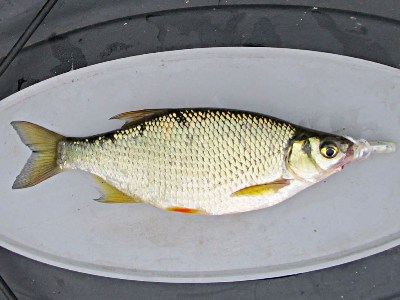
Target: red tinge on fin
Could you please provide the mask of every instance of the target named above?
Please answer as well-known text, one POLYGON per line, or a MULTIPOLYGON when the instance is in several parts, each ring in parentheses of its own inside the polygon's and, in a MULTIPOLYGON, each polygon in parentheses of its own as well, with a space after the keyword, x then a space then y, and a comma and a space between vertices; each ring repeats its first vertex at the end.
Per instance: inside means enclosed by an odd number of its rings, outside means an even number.
POLYGON ((189 214, 204 214, 201 210, 188 208, 182 207, 168 207, 166 210, 174 212, 184 213, 189 214))

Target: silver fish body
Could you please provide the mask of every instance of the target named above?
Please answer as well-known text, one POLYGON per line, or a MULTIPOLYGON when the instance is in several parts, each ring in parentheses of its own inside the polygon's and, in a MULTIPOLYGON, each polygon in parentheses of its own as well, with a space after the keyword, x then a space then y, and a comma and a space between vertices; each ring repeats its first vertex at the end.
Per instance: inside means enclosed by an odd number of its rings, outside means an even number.
POLYGON ((356 142, 351 139, 307 129, 267 116, 249 112, 215 109, 169 109, 128 113, 121 116, 131 118, 129 123, 116 131, 85 138, 70 138, 58 137, 56 145, 56 163, 57 172, 70 169, 78 169, 92 173, 114 189, 115 200, 100 198, 104 202, 144 202, 163 209, 176 211, 219 215, 260 209, 274 205, 341 169, 343 165, 351 161, 355 155, 354 149, 356 142), (122 194, 126 200, 120 200, 118 193, 122 194), (336 156, 329 157, 334 151, 336 156))

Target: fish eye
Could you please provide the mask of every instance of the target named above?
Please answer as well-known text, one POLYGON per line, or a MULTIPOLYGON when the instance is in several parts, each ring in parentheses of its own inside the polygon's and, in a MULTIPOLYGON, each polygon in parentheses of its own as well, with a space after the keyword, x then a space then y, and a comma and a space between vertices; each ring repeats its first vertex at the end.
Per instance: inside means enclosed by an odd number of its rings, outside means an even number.
POLYGON ((339 149, 338 149, 337 145, 331 142, 325 142, 327 143, 323 143, 320 148, 320 153, 326 158, 334 158, 337 154, 339 149))

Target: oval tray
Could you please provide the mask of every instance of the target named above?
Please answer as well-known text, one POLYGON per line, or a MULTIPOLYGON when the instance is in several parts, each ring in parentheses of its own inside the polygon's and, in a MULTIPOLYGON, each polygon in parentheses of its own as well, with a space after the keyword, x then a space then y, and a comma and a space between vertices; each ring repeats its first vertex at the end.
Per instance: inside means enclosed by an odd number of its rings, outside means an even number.
POLYGON ((368 160, 352 164, 343 171, 304 191, 279 205, 258 211, 226 216, 196 216, 165 212, 144 204, 127 204, 106 205, 92 201, 100 195, 89 175, 82 172, 67 172, 56 176, 34 187, 22 190, 12 190, 11 186, 30 154, 29 149, 23 145, 9 123, 15 120, 27 120, 69 136, 84 136, 118 128, 123 122, 107 119, 117 113, 145 108, 176 107, 223 107, 256 111, 316 129, 370 139, 387 139, 399 143, 400 125, 400 73, 397 69, 353 58, 310 51, 267 48, 207 48, 156 53, 110 61, 73 71, 36 84, 0 101, 0 129, 2 133, 0 144, 0 191, 0 245, 18 253, 45 263, 73 270, 115 278, 162 282, 214 282, 244 280, 282 276, 324 268, 367 256, 400 244, 400 184, 399 151, 391 155, 371 156, 368 160))

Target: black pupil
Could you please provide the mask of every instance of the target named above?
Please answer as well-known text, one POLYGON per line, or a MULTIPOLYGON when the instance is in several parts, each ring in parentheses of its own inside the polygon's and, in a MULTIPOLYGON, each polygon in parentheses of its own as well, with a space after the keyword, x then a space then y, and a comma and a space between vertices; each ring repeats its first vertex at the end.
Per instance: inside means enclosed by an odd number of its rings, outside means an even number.
POLYGON ((328 157, 332 157, 333 156, 335 152, 333 148, 327 148, 326 150, 326 154, 328 157))

